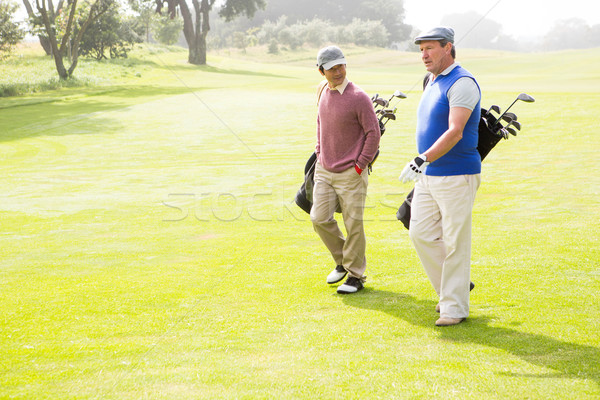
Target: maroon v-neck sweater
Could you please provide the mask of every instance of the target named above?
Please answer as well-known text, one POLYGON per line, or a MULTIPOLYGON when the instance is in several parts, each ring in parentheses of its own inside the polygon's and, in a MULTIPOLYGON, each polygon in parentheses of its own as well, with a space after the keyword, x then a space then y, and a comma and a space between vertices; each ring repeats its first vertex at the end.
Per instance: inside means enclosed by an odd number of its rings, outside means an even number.
POLYGON ((379 124, 370 98, 364 91, 350 81, 342 94, 337 90, 324 89, 320 97, 317 122, 317 138, 316 151, 319 161, 324 168, 331 172, 341 172, 357 165, 362 169, 366 169, 367 165, 373 160, 379 145, 380 135, 379 124))

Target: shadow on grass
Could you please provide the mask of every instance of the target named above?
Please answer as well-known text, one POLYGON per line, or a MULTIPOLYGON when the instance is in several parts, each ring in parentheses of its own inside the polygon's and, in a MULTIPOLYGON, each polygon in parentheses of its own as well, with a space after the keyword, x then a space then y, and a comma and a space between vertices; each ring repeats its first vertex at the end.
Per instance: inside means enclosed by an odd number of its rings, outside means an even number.
MULTIPOLYGON (((105 89, 99 88, 72 92, 62 97, 49 97, 36 99, 0 109, 0 125, 4 127, 0 135, 0 142, 4 142, 42 135, 60 136, 66 134, 60 127, 87 119, 90 114, 107 111, 116 110, 158 98, 190 93, 203 90, 203 88, 191 87, 167 87, 131 86, 105 89)), ((89 133, 95 133, 99 130, 89 130, 89 133)), ((82 134, 88 133, 82 130, 82 134)))
POLYGON ((460 343, 469 343, 498 348, 514 355, 527 362, 557 371, 556 374, 532 375, 539 378, 550 377, 560 377, 586 379, 592 380, 600 385, 600 348, 566 342, 538 334, 532 334, 506 328, 489 326, 489 317, 484 316, 471 318, 459 325, 451 327, 437 327, 433 324, 438 317, 434 310, 436 303, 429 300, 419 300, 409 295, 384 291, 366 289, 358 295, 343 297, 343 302, 350 306, 365 309, 381 311, 414 325, 439 330, 440 339, 454 341, 460 343))

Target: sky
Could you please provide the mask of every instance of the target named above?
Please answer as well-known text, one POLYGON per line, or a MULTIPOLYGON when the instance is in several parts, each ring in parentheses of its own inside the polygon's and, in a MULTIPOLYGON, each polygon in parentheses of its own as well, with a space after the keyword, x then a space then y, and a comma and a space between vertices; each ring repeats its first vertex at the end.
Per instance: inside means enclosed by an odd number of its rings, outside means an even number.
POLYGON ((462 0, 404 0, 405 16, 405 23, 415 26, 419 30, 425 30, 440 23, 441 18, 445 15, 473 11, 501 24, 503 28, 503 33, 512 36, 516 39, 521 38, 543 36, 550 30, 554 22, 558 20, 572 18, 580 18, 584 20, 590 25, 600 24, 600 3, 596 0, 462 0))
MULTIPOLYGON (((555 21, 570 18, 581 18, 590 25, 600 24, 600 1, 594 0, 404 0, 405 18, 404 22, 415 27, 421 31, 440 24, 443 15, 473 11, 501 24, 503 28, 503 33, 512 36, 516 39, 523 38, 535 38, 543 36, 549 31, 555 21)), ((19 19, 27 18, 24 10, 20 10, 19 19)), ((17 4, 23 4, 19 0, 17 4)))

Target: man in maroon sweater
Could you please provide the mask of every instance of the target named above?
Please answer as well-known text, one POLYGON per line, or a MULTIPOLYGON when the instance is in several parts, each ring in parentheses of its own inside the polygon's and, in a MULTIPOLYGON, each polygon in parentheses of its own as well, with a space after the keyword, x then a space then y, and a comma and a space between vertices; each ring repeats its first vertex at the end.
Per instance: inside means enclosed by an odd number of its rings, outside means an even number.
POLYGON ((368 183, 368 174, 366 170, 376 154, 381 136, 378 121, 370 98, 365 92, 346 78, 346 61, 341 50, 335 46, 330 46, 320 50, 316 61, 320 72, 326 79, 320 86, 318 107, 316 152, 317 156, 317 163, 314 177, 313 204, 310 215, 314 228, 332 255, 337 266, 327 277, 327 283, 332 284, 340 281, 349 274, 348 278, 344 284, 338 287, 337 292, 344 294, 357 292, 364 287, 366 264, 366 240, 363 223, 363 215, 368 183), (343 235, 334 217, 334 213, 339 203, 347 235, 343 235))

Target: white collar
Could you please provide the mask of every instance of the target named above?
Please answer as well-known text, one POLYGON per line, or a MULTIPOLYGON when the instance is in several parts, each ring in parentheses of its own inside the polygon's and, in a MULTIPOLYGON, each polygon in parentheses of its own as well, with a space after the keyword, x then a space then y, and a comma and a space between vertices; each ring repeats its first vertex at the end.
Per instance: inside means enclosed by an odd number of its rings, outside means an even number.
POLYGON ((343 82, 339 85, 333 88, 329 88, 329 84, 328 86, 329 90, 336 90, 342 94, 342 96, 349 83, 349 81, 346 77, 343 82))
POLYGON ((442 75, 448 75, 452 70, 458 66, 459 66, 459 63, 455 62, 453 64, 448 67, 443 71, 439 74, 442 75))

